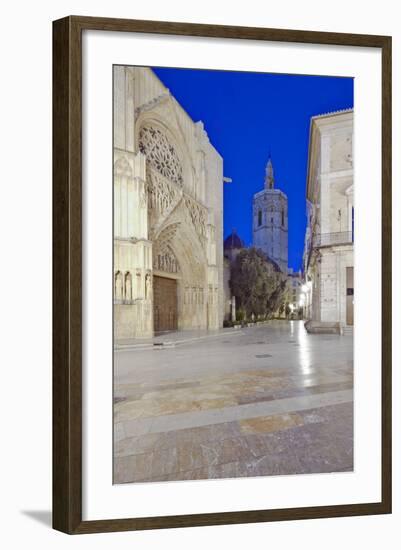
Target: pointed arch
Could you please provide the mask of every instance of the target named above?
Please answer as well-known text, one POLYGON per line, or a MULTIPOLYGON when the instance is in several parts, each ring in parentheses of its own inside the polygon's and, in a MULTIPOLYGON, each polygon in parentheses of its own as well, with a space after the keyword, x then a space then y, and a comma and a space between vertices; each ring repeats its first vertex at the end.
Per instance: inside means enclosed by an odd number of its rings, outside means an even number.
POLYGON ((114 279, 114 293, 115 301, 119 302, 123 300, 123 279, 122 272, 118 270, 115 274, 114 279))
POLYGON ((132 276, 131 274, 128 270, 125 274, 124 279, 124 297, 125 301, 131 302, 132 300, 132 276))

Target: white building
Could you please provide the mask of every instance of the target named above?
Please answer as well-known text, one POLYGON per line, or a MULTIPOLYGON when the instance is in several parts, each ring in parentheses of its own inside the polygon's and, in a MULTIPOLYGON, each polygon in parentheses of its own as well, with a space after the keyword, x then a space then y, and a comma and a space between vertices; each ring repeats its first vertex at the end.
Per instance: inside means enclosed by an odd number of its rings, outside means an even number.
POLYGON ((294 272, 292 268, 289 268, 287 275, 287 297, 289 301, 292 312, 296 318, 300 318, 300 312, 302 316, 302 314, 305 304, 304 286, 303 282, 302 271, 294 272))
POLYGON ((353 173, 353 109, 312 117, 310 129, 309 158, 306 196, 307 200, 307 227, 305 239, 304 264, 306 297, 305 310, 306 316, 311 322, 306 325, 312 331, 332 331, 343 332, 345 327, 353 325, 354 216, 353 173))
POLYGON ((156 332, 179 329, 215 329, 222 326, 223 318, 223 160, 211 144, 201 122, 195 124, 169 91, 149 68, 119 66, 114 68, 114 326, 116 339, 142 337, 151 337, 156 332))
POLYGON ((271 158, 269 157, 266 167, 265 182, 265 188, 261 191, 255 194, 253 198, 253 246, 260 249, 271 259, 277 263, 283 273, 287 273, 288 265, 288 210, 287 197, 281 190, 274 188, 274 176, 271 158))

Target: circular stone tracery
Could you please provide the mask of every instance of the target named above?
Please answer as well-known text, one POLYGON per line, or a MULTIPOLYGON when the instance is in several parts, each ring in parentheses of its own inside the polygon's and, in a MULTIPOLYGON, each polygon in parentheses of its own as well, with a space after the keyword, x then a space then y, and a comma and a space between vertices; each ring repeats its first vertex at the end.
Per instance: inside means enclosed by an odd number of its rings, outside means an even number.
POLYGON ((139 150, 145 155, 151 167, 152 167, 169 180, 181 186, 183 185, 182 167, 179 158, 175 149, 166 136, 161 130, 152 126, 145 126, 141 128, 139 135, 139 150))

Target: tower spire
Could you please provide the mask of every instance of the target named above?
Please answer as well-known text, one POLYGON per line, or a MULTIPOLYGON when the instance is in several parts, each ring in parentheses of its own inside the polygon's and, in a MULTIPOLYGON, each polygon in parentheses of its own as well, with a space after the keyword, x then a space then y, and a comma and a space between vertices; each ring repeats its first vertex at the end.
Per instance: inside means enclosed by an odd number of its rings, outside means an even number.
POLYGON ((266 165, 265 180, 265 188, 268 189, 273 189, 274 187, 274 175, 272 161, 270 151, 269 152, 268 160, 266 165))

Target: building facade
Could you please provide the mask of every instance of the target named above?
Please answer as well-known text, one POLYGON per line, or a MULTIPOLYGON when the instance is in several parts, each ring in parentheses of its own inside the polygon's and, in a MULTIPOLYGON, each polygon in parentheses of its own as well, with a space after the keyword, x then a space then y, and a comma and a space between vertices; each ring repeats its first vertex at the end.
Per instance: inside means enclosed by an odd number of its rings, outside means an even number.
POLYGON ((211 144, 202 123, 193 121, 150 68, 118 66, 114 68, 114 328, 116 339, 152 337, 155 333, 172 330, 201 329, 217 329, 223 324, 223 160, 211 144))
POLYGON ((305 283, 305 316, 310 321, 309 328, 316 331, 331 330, 343 332, 345 327, 353 326, 354 264, 354 198, 353 175, 353 109, 314 117, 311 119, 309 151, 309 159, 306 196, 307 204, 307 228, 305 238, 304 263, 305 283))
POLYGON ((294 319, 301 319, 303 316, 303 312, 305 304, 303 277, 301 271, 295 273, 292 268, 289 268, 287 276, 287 284, 288 294, 287 294, 292 315, 294 319))
POLYGON ((280 190, 274 187, 275 182, 272 161, 269 156, 266 168, 264 189, 253 196, 253 246, 260 249, 271 259, 277 263, 283 273, 287 273, 288 265, 288 205, 287 196, 280 190))

